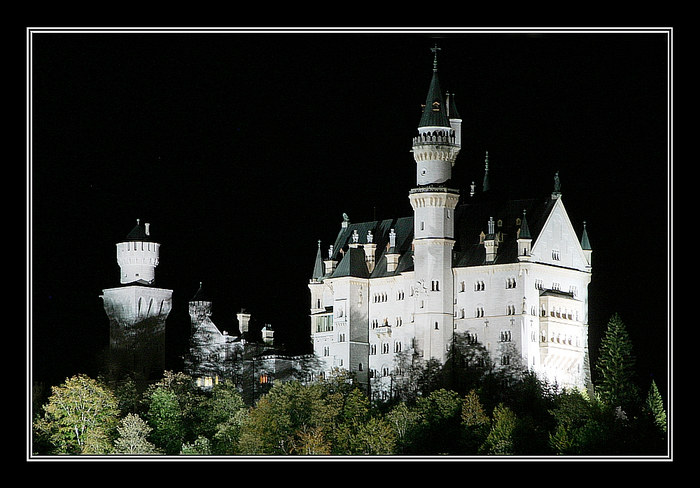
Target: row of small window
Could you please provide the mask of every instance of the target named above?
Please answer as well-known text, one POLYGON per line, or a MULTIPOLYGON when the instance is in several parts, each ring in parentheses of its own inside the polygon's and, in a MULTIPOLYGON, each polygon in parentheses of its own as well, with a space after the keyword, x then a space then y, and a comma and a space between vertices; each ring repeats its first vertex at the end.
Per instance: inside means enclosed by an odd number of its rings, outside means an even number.
MULTIPOLYGON (((543 281, 538 279, 534 283, 535 289, 540 290, 544 290, 545 288, 543 284, 543 281)), ((578 288, 572 284, 569 288, 569 292, 575 297, 578 295, 578 288)), ((553 282, 550 289, 557 291, 561 291, 561 287, 560 283, 553 282)))
MULTIPOLYGON (((505 281, 505 289, 513 289, 517 287, 517 282, 515 278, 507 278, 505 281)), ((475 281, 473 287, 474 291, 485 291, 485 283, 482 281, 475 281)), ((459 287, 459 292, 466 292, 466 285, 465 281, 461 281, 459 287)))
MULTIPOLYGON (((377 293, 373 294, 373 302, 377 303, 388 302, 388 297, 387 293, 383 292, 381 293, 377 293)), ((405 293, 402 289, 396 292, 396 300, 405 300, 405 293)), ((411 296, 413 296, 413 288, 411 288, 411 296)))
MULTIPOLYGON (((391 351, 391 344, 388 342, 381 342, 381 354, 389 354, 391 351)), ((398 353, 402 351, 403 347, 401 341, 394 341, 393 346, 393 352, 398 353)), ((377 344, 370 344, 370 348, 369 355, 377 355, 377 344)))
MULTIPOLYGON (((476 307, 474 317, 476 318, 480 318, 485 316, 484 307, 476 307)), ((516 309, 515 305, 506 305, 506 315, 516 315, 516 309)), ((459 310, 459 315, 456 310, 454 314, 455 318, 466 318, 465 309, 463 308, 459 310)))
MULTIPOLYGON (((373 319, 371 322, 371 326, 372 328, 385 327, 391 326, 393 324, 390 324, 388 318, 384 318, 381 323, 381 326, 378 319, 373 319)), ((401 326, 403 323, 403 321, 402 317, 395 317, 395 321, 393 325, 397 327, 401 326)))
POLYGON ((545 343, 547 342, 560 344, 569 345, 580 347, 581 342, 581 338, 579 336, 563 335, 559 333, 555 334, 553 331, 551 335, 548 339, 545 331, 541 331, 540 338, 540 342, 545 343))

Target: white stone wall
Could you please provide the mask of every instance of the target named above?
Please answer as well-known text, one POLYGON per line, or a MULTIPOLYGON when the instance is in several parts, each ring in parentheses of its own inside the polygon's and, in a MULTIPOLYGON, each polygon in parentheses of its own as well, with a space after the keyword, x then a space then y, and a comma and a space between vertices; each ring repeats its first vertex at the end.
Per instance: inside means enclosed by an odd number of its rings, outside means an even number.
POLYGON ((155 242, 139 241, 128 241, 116 244, 117 252, 117 261, 120 268, 120 283, 125 284, 136 282, 151 283, 155 280, 155 269, 159 262, 159 250, 160 244, 155 242))

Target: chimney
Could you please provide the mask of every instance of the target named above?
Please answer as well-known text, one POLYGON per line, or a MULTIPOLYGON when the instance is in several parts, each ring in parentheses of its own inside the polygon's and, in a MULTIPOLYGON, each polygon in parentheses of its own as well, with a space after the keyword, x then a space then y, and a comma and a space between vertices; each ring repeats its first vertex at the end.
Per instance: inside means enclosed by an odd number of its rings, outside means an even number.
POLYGON ((331 275, 334 271, 336 267, 337 263, 337 261, 333 259, 333 253, 334 247, 332 244, 329 248, 328 255, 328 259, 324 260, 324 264, 326 272, 326 274, 331 275))
POLYGON ((146 236, 150 236, 150 223, 145 223, 145 232, 146 236))
POLYGON ((246 334, 248 331, 249 323, 251 316, 249 313, 245 313, 242 309, 242 311, 236 315, 239 325, 239 327, 241 334, 246 334))
POLYGON ((498 244, 498 239, 495 232, 493 217, 490 217, 488 223, 488 233, 485 237, 484 242, 486 253, 486 262, 491 263, 495 261, 497 252, 498 244))
POLYGON ((386 253, 387 267, 387 272, 393 272, 397 268, 400 255, 396 249, 396 237, 395 230, 391 228, 389 238, 389 248, 386 253))
POLYGON ((365 255, 365 259, 367 264, 368 270, 371 274, 374 269, 375 265, 375 259, 376 245, 373 241, 373 236, 371 231, 368 231, 367 238, 367 242, 364 246, 365 255))

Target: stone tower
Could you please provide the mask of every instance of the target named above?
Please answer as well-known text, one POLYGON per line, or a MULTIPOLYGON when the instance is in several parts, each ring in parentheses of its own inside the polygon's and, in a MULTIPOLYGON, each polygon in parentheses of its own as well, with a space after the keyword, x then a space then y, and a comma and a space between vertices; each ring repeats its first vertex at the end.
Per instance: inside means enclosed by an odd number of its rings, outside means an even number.
POLYGON ((454 97, 451 101, 451 114, 441 92, 437 69, 437 47, 435 47, 432 77, 422 115, 418 127, 418 135, 414 137, 412 150, 416 164, 416 187, 410 191, 409 197, 414 213, 414 263, 416 288, 418 295, 415 312, 416 332, 416 345, 426 360, 434 358, 444 362, 453 333, 453 291, 452 254, 455 241, 454 229, 455 211, 459 198, 459 191, 449 187, 452 169, 461 146, 461 122, 454 106, 454 97))
POLYGON ((120 286, 104 289, 101 296, 105 310, 110 322, 110 345, 107 360, 108 374, 113 378, 120 378, 127 374, 133 374, 136 379, 144 381, 160 377, 165 368, 165 323, 172 306, 172 290, 154 287, 155 269, 158 264, 160 244, 152 239, 150 232, 150 223, 141 224, 137 219, 137 224, 126 237, 124 241, 117 243, 117 262, 120 268, 120 286))

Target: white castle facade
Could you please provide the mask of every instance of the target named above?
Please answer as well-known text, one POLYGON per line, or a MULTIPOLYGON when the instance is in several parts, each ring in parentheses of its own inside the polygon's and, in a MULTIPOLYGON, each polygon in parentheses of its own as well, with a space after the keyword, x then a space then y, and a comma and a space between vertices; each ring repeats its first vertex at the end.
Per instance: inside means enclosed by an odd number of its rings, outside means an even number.
POLYGON ((380 221, 352 223, 345 214, 338 235, 326 254, 319 243, 312 277, 309 283, 311 339, 315 355, 320 358, 325 374, 340 368, 351 372, 376 395, 386 395, 397 375, 402 375, 398 359, 408 353, 427 361, 432 358, 444 364, 457 336, 485 347, 495 366, 518 363, 535 372, 542 379, 562 387, 586 389, 590 383, 588 360, 588 285, 592 277, 591 250, 584 223, 580 239, 567 215, 557 175, 551 196, 521 200, 497 199, 489 189, 487 154, 483 192, 462 197, 451 185, 451 173, 461 148, 461 121, 454 105, 454 97, 442 96, 435 61, 429 91, 412 149, 416 165, 416 187, 407 191, 414 215, 380 221))

